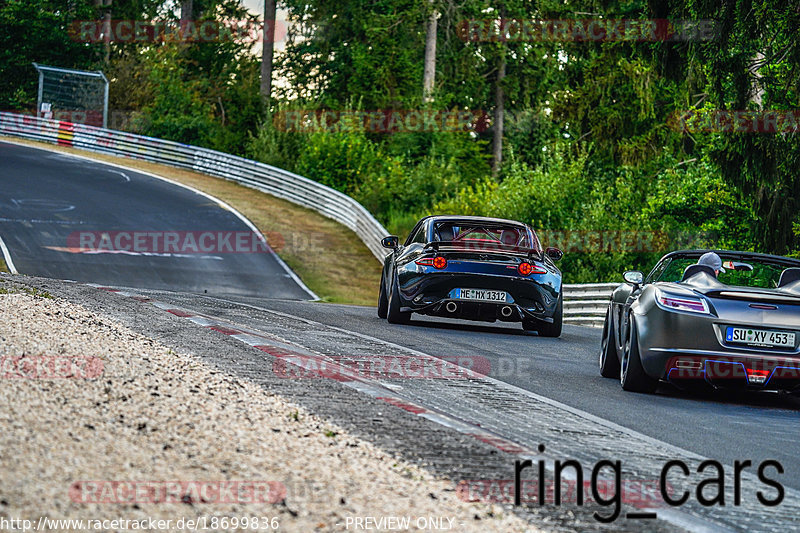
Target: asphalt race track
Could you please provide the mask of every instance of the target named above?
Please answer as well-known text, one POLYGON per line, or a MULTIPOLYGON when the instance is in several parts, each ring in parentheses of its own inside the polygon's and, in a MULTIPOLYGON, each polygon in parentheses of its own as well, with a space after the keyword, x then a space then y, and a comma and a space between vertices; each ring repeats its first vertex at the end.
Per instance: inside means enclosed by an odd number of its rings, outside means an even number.
POLYGON ((148 254, 96 253, 74 253, 77 232, 207 232, 232 236, 253 234, 245 222, 207 197, 187 189, 141 173, 50 151, 0 142, 0 234, 9 251, 16 269, 23 274, 104 284, 123 282, 132 286, 199 293, 258 296, 292 299, 308 299, 313 297, 296 282, 271 250, 251 253, 229 253, 234 247, 222 245, 208 253, 197 253, 192 249, 164 248, 162 244, 149 248, 148 254))
POLYGON ((303 302, 246 300, 253 305, 287 313, 374 337, 438 357, 484 356, 490 361, 491 377, 573 407, 662 441, 730 465, 736 460, 750 460, 757 464, 766 459, 777 459, 787 471, 782 477, 787 485, 800 490, 800 457, 798 453, 800 438, 800 398, 769 393, 738 395, 717 393, 695 394, 680 391, 664 384, 654 396, 623 391, 616 380, 602 378, 597 370, 601 329, 565 325, 563 335, 558 339, 540 338, 534 333, 525 333, 519 325, 462 321, 413 315, 411 325, 393 325, 377 317, 374 308, 303 302))
MULTIPOLYGON (((272 254, 219 254, 223 259, 72 253, 52 249, 65 246, 67 235, 76 230, 203 230, 246 231, 244 222, 205 197, 157 179, 126 170, 127 180, 113 167, 35 149, 0 143, 0 232, 20 273, 59 279, 69 279, 113 286, 175 291, 154 296, 172 305, 226 319, 237 326, 270 333, 319 351, 365 349, 371 342, 366 336, 437 357, 481 357, 487 360, 491 378, 569 407, 573 416, 600 419, 697 455, 719 461, 730 472, 735 461, 750 460, 754 466, 768 459, 779 461, 784 470, 779 481, 787 488, 800 490, 800 459, 798 455, 800 398, 768 393, 737 395, 683 393, 665 385, 654 396, 623 392, 617 381, 599 377, 597 363, 601 330, 567 325, 561 338, 551 339, 524 332, 518 325, 480 323, 414 316, 410 325, 392 325, 378 318, 374 308, 308 302, 309 294, 296 284, 272 254), (293 324, 311 321, 292 332, 293 324), (345 330, 343 340, 334 329, 345 330), (320 325, 333 327, 323 332, 320 325)), ((417 383, 396 386, 397 390, 438 405, 444 413, 462 411, 456 395, 444 396, 444 385, 417 383)), ((519 443, 532 435, 527 426, 517 425, 508 405, 494 404, 507 420, 493 420, 507 429, 502 436, 519 443)), ((642 444, 632 452, 624 438, 613 441, 619 449, 595 450, 601 456, 638 452, 642 444)), ((565 433, 557 444, 570 452, 570 428, 550 425, 565 433)), ((477 405, 485 401, 487 412, 493 399, 485 396, 477 405)), ((721 514, 732 512, 730 507, 716 510, 721 514)), ((526 406, 515 404, 519 416, 526 406)), ((269 364, 264 363, 263 373, 270 373, 269 364)))

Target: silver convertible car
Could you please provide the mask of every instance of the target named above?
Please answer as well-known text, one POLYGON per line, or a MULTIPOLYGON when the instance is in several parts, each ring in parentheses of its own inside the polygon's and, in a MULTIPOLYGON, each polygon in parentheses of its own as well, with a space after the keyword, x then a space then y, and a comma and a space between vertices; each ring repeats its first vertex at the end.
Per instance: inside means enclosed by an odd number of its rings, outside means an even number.
POLYGON ((800 392, 800 260, 750 252, 716 251, 723 262, 719 275, 708 266, 696 264, 706 250, 684 250, 670 253, 664 256, 646 278, 641 272, 629 271, 624 274, 625 283, 614 290, 605 320, 600 353, 600 372, 603 377, 619 378, 624 390, 652 393, 662 379, 681 388, 712 387, 800 392))

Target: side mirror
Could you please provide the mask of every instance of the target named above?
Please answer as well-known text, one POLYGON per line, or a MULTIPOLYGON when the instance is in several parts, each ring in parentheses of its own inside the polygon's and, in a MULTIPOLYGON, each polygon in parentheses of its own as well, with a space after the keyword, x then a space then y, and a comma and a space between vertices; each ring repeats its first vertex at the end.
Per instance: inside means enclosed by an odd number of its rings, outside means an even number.
POLYGON ((550 258, 555 261, 559 260, 564 256, 563 251, 557 248, 553 247, 549 247, 545 249, 545 254, 550 258))
POLYGON ((635 286, 641 286, 644 282, 644 276, 642 272, 638 271, 626 271, 623 275, 624 280, 628 283, 635 286))
POLYGON ((399 244, 399 238, 396 236, 389 236, 381 239, 381 244, 384 248, 393 249, 398 248, 399 244))

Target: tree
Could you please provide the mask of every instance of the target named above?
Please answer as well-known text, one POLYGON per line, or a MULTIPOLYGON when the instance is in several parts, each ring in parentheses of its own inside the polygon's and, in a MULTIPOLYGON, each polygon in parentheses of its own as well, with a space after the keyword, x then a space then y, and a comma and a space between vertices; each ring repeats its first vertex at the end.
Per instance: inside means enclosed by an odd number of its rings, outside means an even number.
POLYGON ((293 23, 288 36, 286 48, 276 65, 290 86, 291 94, 319 105, 340 109, 353 101, 360 101, 365 110, 419 106, 419 93, 423 75, 422 57, 425 40, 425 22, 428 18, 428 3, 415 0, 384 0, 377 2, 370 0, 286 0, 285 4, 293 23))
POLYGON ((277 5, 276 0, 264 0, 264 20, 262 46, 261 76, 260 93, 265 102, 269 102, 271 95, 273 60, 277 5))
POLYGON ((423 103, 431 102, 433 97, 436 69, 436 55, 437 25, 438 13, 434 7, 434 0, 430 0, 432 9, 430 14, 426 23, 426 30, 423 83, 423 103))
POLYGON ((502 161, 504 124, 505 112, 505 95, 503 85, 506 75, 506 61, 505 54, 501 53, 498 57, 497 62, 497 70, 494 89, 495 93, 494 108, 492 155, 492 171, 494 178, 499 174, 502 161))
MULTIPOLYGON (((692 51, 696 52, 695 69, 707 79, 708 108, 733 111, 752 110, 762 131, 766 125, 758 109, 792 112, 800 107, 800 49, 796 37, 800 29, 800 8, 776 0, 724 3, 721 13, 718 4, 705 0, 688 1, 688 7, 696 17, 718 19, 716 39, 692 44, 692 51)), ((796 243, 792 224, 799 222, 800 204, 800 131, 796 128, 781 132, 765 132, 757 130, 711 133, 704 141, 726 180, 740 190, 744 197, 754 205, 758 217, 753 229, 755 248, 782 254, 796 243)))
POLYGON ((182 29, 186 27, 189 23, 193 21, 193 0, 181 0, 180 23, 182 29))
POLYGON ((0 109, 31 109, 35 106, 37 91, 37 77, 32 62, 62 67, 91 70, 99 67, 100 56, 96 48, 79 41, 72 32, 72 22, 83 20, 95 20, 98 11, 88 2, 72 2, 66 10, 63 1, 49 0, 16 0, 0 2, 0 85, 0 109))

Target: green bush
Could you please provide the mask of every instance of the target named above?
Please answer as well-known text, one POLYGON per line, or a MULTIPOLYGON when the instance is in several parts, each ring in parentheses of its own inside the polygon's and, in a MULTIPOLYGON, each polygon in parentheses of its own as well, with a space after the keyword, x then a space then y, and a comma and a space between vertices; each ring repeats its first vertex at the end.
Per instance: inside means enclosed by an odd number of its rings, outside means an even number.
POLYGON ((326 132, 315 132, 308 135, 305 145, 301 150, 297 161, 296 170, 299 174, 349 194, 353 193, 368 176, 377 173, 382 173, 387 164, 379 150, 362 132, 354 131, 332 133, 326 132))
POLYGON ((285 112, 285 108, 279 108, 274 113, 267 116, 265 121, 258 127, 254 134, 250 134, 246 144, 246 153, 249 158, 277 167, 294 172, 296 168, 298 157, 307 143, 308 135, 298 131, 287 131, 280 123, 280 115, 285 112))
POLYGON ((754 218, 753 212, 721 178, 709 163, 680 164, 666 157, 646 167, 594 168, 582 157, 569 160, 556 152, 545 167, 533 169, 523 162, 513 161, 508 164, 502 182, 487 179, 462 189, 451 198, 437 202, 431 212, 501 217, 530 223, 537 231, 544 245, 562 248, 566 252, 560 266, 568 283, 616 281, 624 269, 648 270, 662 254, 680 248, 710 247, 752 249, 752 243, 747 242, 748 230, 754 218))

